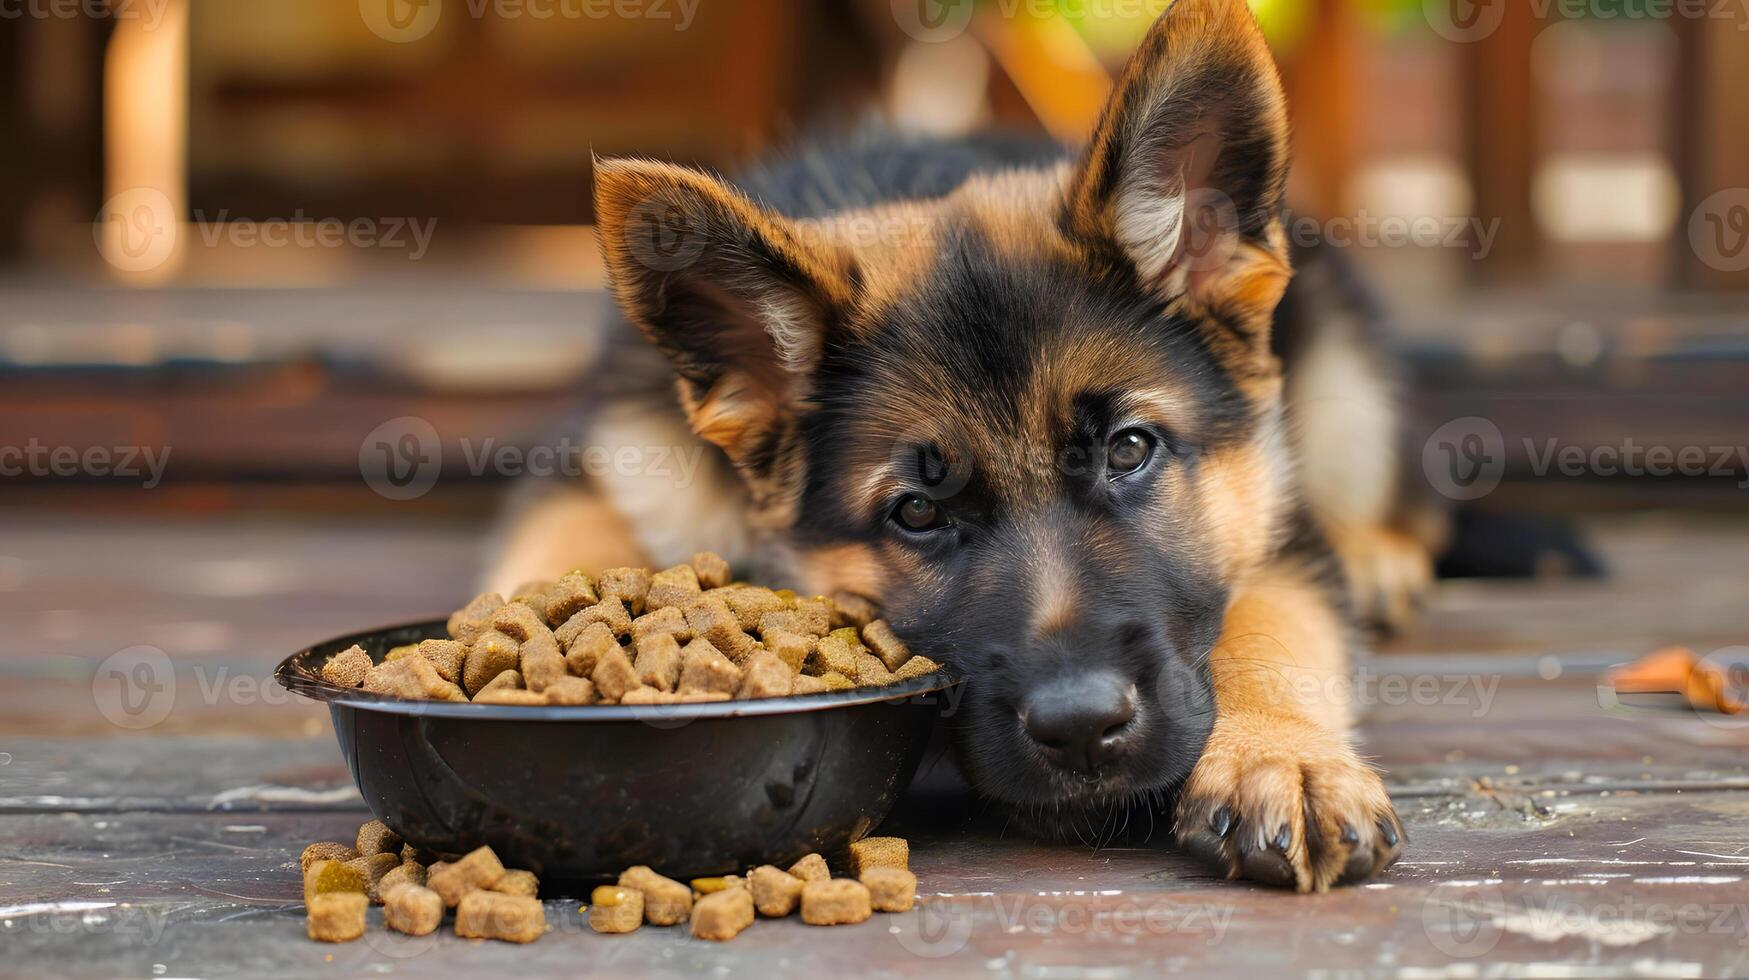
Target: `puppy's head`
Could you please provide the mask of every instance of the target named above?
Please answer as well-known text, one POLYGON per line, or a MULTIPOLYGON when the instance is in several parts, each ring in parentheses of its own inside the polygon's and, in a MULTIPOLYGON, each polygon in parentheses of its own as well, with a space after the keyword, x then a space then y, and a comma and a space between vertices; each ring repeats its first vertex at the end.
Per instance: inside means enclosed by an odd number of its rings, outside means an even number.
POLYGON ((603 160, 598 169, 598 219, 619 302, 676 366, 680 399, 697 433, 724 449, 749 485, 754 529, 799 587, 875 596, 912 647, 969 677, 959 740, 968 774, 986 794, 1036 810, 1115 802, 1171 787, 1194 765, 1214 715, 1206 658, 1218 634, 1231 584, 1267 555, 1280 522, 1286 462, 1278 448, 1279 372, 1268 345, 1269 318, 1290 276, 1278 216, 1285 171, 1285 111, 1274 65, 1242 0, 1180 0, 1158 21, 1121 78, 1084 154, 1053 168, 976 176, 946 197, 809 220, 784 220, 709 175, 653 162, 603 160))

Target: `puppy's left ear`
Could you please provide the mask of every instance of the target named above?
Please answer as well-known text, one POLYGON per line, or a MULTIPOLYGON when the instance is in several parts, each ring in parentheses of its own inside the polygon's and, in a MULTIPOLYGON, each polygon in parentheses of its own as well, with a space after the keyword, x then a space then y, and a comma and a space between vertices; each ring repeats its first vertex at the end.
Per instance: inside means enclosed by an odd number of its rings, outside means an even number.
POLYGON ((1070 236, 1132 272, 1146 287, 1169 301, 1186 297, 1245 333, 1259 333, 1266 342, 1270 316, 1291 275, 1279 216, 1288 165, 1288 128, 1284 94, 1272 56, 1244 0, 1177 0, 1154 24, 1118 81, 1083 156, 1071 175, 1060 218, 1070 236))
POLYGON ((847 305, 849 287, 835 256, 805 242, 794 225, 713 176, 677 166, 641 160, 597 160, 596 203, 599 234, 612 285, 623 310, 670 359, 678 376, 678 394, 694 431, 723 450, 738 467, 758 469, 802 401, 833 316, 847 305))

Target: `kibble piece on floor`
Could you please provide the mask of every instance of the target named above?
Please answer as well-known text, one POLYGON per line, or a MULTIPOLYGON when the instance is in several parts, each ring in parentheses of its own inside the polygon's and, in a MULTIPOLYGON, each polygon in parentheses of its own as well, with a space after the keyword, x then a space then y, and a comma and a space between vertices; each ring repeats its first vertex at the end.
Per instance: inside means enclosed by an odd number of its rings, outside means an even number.
POLYGON ((874 867, 860 874, 860 880, 869 891, 871 906, 876 912, 903 912, 911 910, 915 902, 916 876, 908 870, 892 867, 874 867))
POLYGON ((651 585, 652 576, 650 570, 643 568, 621 567, 602 571, 596 581, 596 589, 602 600, 617 597, 632 614, 642 614, 646 607, 646 596, 651 585))
MULTIPOLYGON (((679 680, 682 662, 681 648, 675 637, 667 632, 649 636, 637 643, 637 656, 635 664, 638 680, 644 685, 663 691, 673 691, 679 680)), ((663 612, 674 611, 670 607, 663 612)))
POLYGON ((695 639, 684 649, 678 693, 685 694, 715 692, 732 696, 739 687, 743 672, 709 641, 701 637, 695 639))
POLYGON ((364 881, 366 895, 372 903, 381 903, 380 883, 383 877, 401 865, 398 852, 363 855, 346 863, 351 867, 360 873, 364 881))
POLYGON ((793 684, 793 673, 778 654, 765 650, 754 654, 747 660, 741 685, 736 694, 736 698, 754 698, 777 697, 790 695, 793 684))
POLYGON ((373 819, 361 825, 356 834, 356 849, 360 855, 370 855, 393 852, 397 854, 404 845, 404 841, 381 821, 373 819))
POLYGON ((371 693, 408 699, 465 701, 466 697, 458 686, 442 678, 433 665, 423 657, 414 656, 376 666, 365 676, 364 689, 371 693))
POLYGON ((330 841, 312 843, 304 849, 300 856, 300 871, 307 874, 311 865, 318 860, 334 860, 343 862, 360 856, 356 849, 345 843, 330 841))
POLYGON ((730 566, 722 557, 712 552, 698 552, 692 556, 690 563, 702 588, 709 589, 722 587, 729 584, 731 576, 730 566))
POLYGON ((623 650, 617 646, 602 656, 591 674, 591 680, 599 696, 605 701, 617 701, 627 692, 639 686, 637 671, 623 650))
POLYGON ((753 922, 755 915, 754 902, 749 891, 744 887, 735 886, 706 895, 697 902, 691 912, 691 929, 693 937, 713 941, 726 941, 732 939, 753 922))
POLYGON ((543 631, 533 635, 519 646, 520 667, 525 688, 540 694, 561 678, 568 676, 567 664, 557 642, 550 632, 543 631))
POLYGON ((505 870, 494 852, 488 847, 481 847, 439 870, 433 870, 428 877, 428 886, 439 893, 447 906, 454 907, 467 895, 477 890, 490 889, 503 877, 505 870))
POLYGON ((538 896, 539 886, 538 878, 532 871, 522 870, 507 870, 501 878, 490 889, 503 894, 515 895, 532 898, 538 896))
POLYGON ((830 872, 826 862, 822 856, 817 853, 811 853, 798 860, 789 868, 788 873, 804 882, 813 881, 823 881, 830 878, 830 872))
POLYGON ((356 644, 330 658, 322 668, 321 675, 325 681, 343 688, 355 688, 364 682, 366 675, 374 665, 369 655, 356 644))
POLYGON ((344 892, 356 892, 362 896, 365 892, 365 879, 361 871, 350 864, 331 859, 318 859, 311 864, 304 874, 304 898, 307 906, 317 895, 344 892))
POLYGON ((414 863, 402 863, 384 874, 377 884, 378 895, 385 897, 396 887, 402 884, 410 884, 424 887, 427 882, 427 872, 424 866, 414 863))
POLYGON ((383 890, 384 922, 389 929, 415 936, 425 936, 436 930, 443 918, 445 907, 441 897, 435 892, 416 883, 397 882, 383 890))
POLYGON ((589 677, 602 656, 611 651, 620 648, 616 637, 609 626, 600 622, 592 622, 572 636, 567 644, 561 637, 561 643, 566 651, 566 664, 571 673, 580 677, 589 677))
POLYGON ((733 875, 711 876, 692 879, 690 883, 695 903, 701 897, 735 887, 746 887, 746 879, 741 876, 733 875))
POLYGON ((879 615, 878 607, 867 598, 843 591, 834 593, 830 598, 832 605, 831 624, 834 629, 849 627, 861 627, 866 625, 879 615))
POLYGON ((504 671, 517 668, 519 664, 519 643, 512 637, 496 630, 487 630, 480 633, 470 647, 463 669, 463 688, 471 696, 477 695, 480 689, 504 671))
POLYGON ((680 607, 670 606, 644 615, 633 620, 630 633, 634 647, 651 637, 664 634, 671 635, 677 642, 684 643, 692 639, 693 631, 680 607))
POLYGON ((573 571, 561 577, 547 593, 546 613, 549 622, 563 623, 583 609, 597 604, 600 600, 591 579, 581 571, 573 571))
POLYGON ((641 926, 644 916, 644 898, 641 892, 633 888, 617 886, 600 886, 593 889, 588 914, 588 921, 593 930, 600 933, 620 934, 632 932, 641 926))
POLYGON ((904 643, 895 635, 889 623, 881 619, 877 619, 868 623, 861 631, 862 641, 883 663, 889 671, 897 670, 912 654, 904 643))
POLYGON ((418 649, 419 654, 429 661, 444 679, 453 683, 460 683, 463 677, 463 671, 468 647, 464 644, 455 640, 426 639, 420 642, 418 649))
POLYGON ((800 671, 817 642, 814 637, 781 629, 772 629, 764 632, 763 644, 765 649, 777 655, 792 674, 800 671))
POLYGON ((446 624, 449 637, 470 646, 478 635, 486 629, 492 617, 505 603, 501 595, 494 592, 478 594, 463 608, 452 615, 446 624))
POLYGON ((653 611, 668 606, 685 606, 703 593, 696 572, 688 565, 679 565, 653 573, 645 601, 646 609, 653 611))
POLYGON ((905 839, 896 837, 868 837, 848 844, 848 863, 851 875, 858 877, 871 868, 883 867, 908 870, 909 844, 905 839))
POLYGON ((462 898, 456 909, 455 924, 456 935, 465 938, 482 938, 519 943, 527 943, 539 938, 547 929, 542 903, 538 899, 502 894, 493 891, 479 890, 470 892, 462 898))
POLYGON ((801 900, 801 915, 804 922, 813 925, 836 925, 860 923, 869 918, 871 913, 870 890, 860 882, 850 879, 829 879, 822 881, 810 881, 804 885, 801 900))
POLYGON ((782 917, 790 915, 798 904, 804 883, 802 879, 773 866, 763 865, 753 870, 748 877, 750 890, 758 913, 768 917, 782 917))
POLYGON ((895 681, 902 681, 924 676, 939 670, 941 666, 930 658, 920 655, 914 655, 901 666, 893 675, 895 681))
POLYGON ((316 895, 307 900, 307 934, 310 939, 325 942, 345 942, 357 939, 364 934, 367 904, 366 895, 359 892, 330 892, 316 895))
POLYGON ((692 907, 692 891, 686 884, 661 876, 648 867, 639 865, 628 869, 619 876, 619 886, 637 889, 643 894, 644 913, 647 921, 654 925, 672 925, 687 921, 692 907))
POLYGON ((566 675, 548 686, 542 695, 546 704, 567 706, 591 704, 596 700, 592 682, 583 678, 566 675))

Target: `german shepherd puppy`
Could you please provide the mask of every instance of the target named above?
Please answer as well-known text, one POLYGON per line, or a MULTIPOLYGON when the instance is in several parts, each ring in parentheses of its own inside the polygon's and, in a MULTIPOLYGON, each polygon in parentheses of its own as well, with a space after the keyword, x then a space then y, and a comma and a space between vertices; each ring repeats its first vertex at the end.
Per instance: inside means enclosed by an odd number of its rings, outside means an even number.
POLYGON ((1373 875, 1397 858, 1403 832, 1378 774, 1352 747, 1342 689, 1357 613, 1393 616, 1427 579, 1426 550, 1390 528, 1397 456, 1388 378, 1339 282, 1322 271, 1294 286, 1282 218, 1288 126, 1277 69, 1243 0, 1179 0, 1152 26, 1080 152, 1014 139, 933 142, 881 137, 769 167, 731 183, 691 169, 632 158, 597 162, 598 227, 618 305, 647 340, 606 354, 583 429, 592 447, 710 447, 703 470, 689 480, 625 470, 523 492, 490 582, 498 588, 576 567, 674 563, 712 547, 762 582, 871 597, 913 648, 968 677, 956 745, 970 783, 1047 833, 1065 833, 1170 798, 1178 841, 1226 874, 1308 891, 1373 875))

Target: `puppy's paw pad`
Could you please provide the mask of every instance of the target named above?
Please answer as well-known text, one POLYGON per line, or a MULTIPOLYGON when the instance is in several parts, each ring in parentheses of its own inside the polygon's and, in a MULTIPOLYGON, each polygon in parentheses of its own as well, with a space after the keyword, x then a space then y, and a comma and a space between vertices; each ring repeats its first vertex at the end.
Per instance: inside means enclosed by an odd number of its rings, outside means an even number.
POLYGON ((1180 845, 1194 858, 1232 878, 1242 878, 1301 891, 1312 891, 1373 876, 1398 859, 1404 839, 1403 829, 1378 775, 1339 738, 1314 725, 1273 719, 1230 718, 1220 720, 1179 801, 1175 826, 1180 845))

